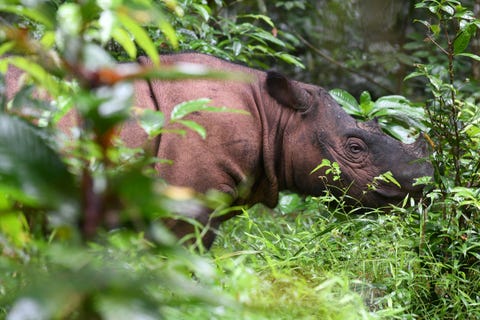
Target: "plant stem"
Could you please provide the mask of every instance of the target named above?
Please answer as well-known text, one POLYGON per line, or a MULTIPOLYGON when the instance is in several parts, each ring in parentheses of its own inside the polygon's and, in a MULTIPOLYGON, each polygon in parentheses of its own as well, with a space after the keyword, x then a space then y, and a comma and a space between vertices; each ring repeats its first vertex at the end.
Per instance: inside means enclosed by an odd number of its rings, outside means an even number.
POLYGON ((454 135, 452 147, 452 152, 453 162, 455 170, 455 177, 454 181, 456 186, 460 186, 461 184, 460 152, 460 142, 458 122, 458 113, 456 107, 456 94, 454 86, 455 73, 454 72, 454 51, 453 42, 450 38, 447 28, 444 28, 448 46, 448 67, 450 90, 451 99, 450 106, 450 114, 451 112, 450 120, 453 127, 453 135, 454 135))

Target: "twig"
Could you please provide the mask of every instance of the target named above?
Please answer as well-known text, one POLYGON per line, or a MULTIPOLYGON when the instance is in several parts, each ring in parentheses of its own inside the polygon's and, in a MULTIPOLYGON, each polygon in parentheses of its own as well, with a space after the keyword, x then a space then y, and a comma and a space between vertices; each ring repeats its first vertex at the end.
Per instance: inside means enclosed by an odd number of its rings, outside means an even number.
POLYGON ((320 56, 325 59, 329 62, 348 72, 359 76, 370 82, 375 85, 391 94, 395 93, 393 90, 378 82, 371 77, 347 66, 340 62, 339 62, 323 52, 319 49, 314 46, 308 41, 299 34, 294 35, 299 38, 305 45, 311 49, 320 56))

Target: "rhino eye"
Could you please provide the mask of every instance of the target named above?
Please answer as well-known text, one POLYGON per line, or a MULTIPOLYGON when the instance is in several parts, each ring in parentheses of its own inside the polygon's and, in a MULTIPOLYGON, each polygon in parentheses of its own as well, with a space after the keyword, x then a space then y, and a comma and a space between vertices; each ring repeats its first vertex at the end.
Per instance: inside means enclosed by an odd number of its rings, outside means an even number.
POLYGON ((347 145, 347 149, 353 156, 357 156, 365 151, 366 151, 366 146, 364 143, 364 142, 357 138, 352 138, 348 140, 347 145))
POLYGON ((349 145, 350 151, 352 153, 356 154, 362 152, 363 150, 362 146, 359 144, 353 143, 349 145))

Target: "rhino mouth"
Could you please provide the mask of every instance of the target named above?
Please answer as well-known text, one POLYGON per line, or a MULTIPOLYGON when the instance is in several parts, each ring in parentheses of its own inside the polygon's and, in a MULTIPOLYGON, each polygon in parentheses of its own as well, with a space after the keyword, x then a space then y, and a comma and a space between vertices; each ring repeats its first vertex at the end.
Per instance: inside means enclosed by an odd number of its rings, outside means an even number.
POLYGON ((423 189, 416 189, 406 190, 396 189, 398 190, 390 189, 378 189, 373 191, 376 196, 382 200, 380 201, 389 204, 397 204, 401 202, 408 196, 417 200, 421 198, 423 194, 423 189))

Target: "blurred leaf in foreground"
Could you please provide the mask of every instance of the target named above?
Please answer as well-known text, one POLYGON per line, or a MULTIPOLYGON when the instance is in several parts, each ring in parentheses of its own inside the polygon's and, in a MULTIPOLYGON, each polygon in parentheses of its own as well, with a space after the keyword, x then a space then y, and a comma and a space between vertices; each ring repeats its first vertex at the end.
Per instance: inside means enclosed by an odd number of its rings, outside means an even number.
POLYGON ((49 208, 66 209, 73 210, 78 203, 73 177, 59 156, 49 145, 42 135, 42 131, 25 121, 17 117, 5 114, 0 114, 0 189, 18 199, 29 202, 34 205, 43 206, 49 208))

